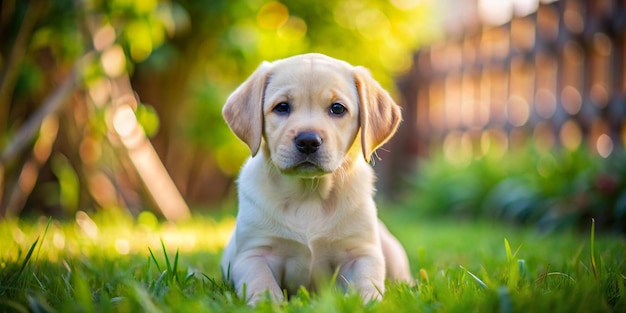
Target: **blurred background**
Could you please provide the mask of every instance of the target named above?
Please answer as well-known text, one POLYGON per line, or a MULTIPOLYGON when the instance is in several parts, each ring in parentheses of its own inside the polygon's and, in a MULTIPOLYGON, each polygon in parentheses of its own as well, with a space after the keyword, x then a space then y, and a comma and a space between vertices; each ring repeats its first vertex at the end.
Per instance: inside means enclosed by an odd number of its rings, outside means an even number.
POLYGON ((113 0, 109 1, 35 0, 30 1, 4 0, 0 8, 0 218, 34 215, 73 217, 78 210, 91 211, 123 208, 134 215, 149 208, 170 221, 234 204, 236 174, 250 151, 232 135, 220 115, 225 98, 264 60, 272 60, 306 52, 319 52, 368 68, 403 108, 404 121, 397 135, 379 154, 376 166, 380 194, 414 215, 451 215, 466 218, 484 217, 534 225, 547 230, 587 224, 593 217, 601 230, 626 233, 626 102, 626 2, 618 0, 470 0, 240 1, 218 0, 205 1, 113 0))

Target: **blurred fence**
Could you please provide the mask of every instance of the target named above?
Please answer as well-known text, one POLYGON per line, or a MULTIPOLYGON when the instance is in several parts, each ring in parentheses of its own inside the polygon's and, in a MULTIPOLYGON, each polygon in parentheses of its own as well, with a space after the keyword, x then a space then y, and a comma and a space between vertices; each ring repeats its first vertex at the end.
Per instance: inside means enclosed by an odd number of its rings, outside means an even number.
POLYGON ((540 152, 556 147, 576 150, 582 146, 606 158, 616 149, 623 149, 626 136, 626 1, 618 0, 587 1, 583 0, 563 0, 539 5, 534 13, 521 17, 515 17, 506 24, 494 27, 477 24, 449 37, 441 43, 422 49, 415 54, 414 65, 408 75, 399 80, 398 84, 404 103, 404 123, 395 141, 391 143, 392 161, 384 165, 382 180, 404 172, 416 157, 431 155, 434 149, 441 149, 445 157, 456 162, 466 162, 487 153, 504 153, 531 140, 540 152))

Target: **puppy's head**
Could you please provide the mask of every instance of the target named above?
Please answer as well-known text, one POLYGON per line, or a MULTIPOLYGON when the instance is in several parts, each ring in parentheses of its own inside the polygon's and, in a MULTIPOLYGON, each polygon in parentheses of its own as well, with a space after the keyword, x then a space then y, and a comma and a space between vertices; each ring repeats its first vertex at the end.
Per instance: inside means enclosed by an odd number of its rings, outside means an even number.
POLYGON ((223 109, 224 118, 235 134, 249 146, 253 157, 257 154, 264 142, 263 150, 281 172, 302 177, 317 177, 334 171, 359 155, 351 152, 358 148, 368 163, 372 153, 394 134, 401 119, 400 109, 364 68, 351 66, 347 63, 319 54, 305 54, 270 63, 264 62, 228 99, 223 109), (360 140, 355 139, 360 132, 360 140))

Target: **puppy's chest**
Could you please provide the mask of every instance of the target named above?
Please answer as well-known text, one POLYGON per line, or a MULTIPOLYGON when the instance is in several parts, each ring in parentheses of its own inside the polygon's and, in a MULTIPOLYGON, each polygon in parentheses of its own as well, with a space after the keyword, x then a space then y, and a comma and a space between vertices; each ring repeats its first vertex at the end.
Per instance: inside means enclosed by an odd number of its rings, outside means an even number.
POLYGON ((278 218, 283 221, 280 226, 285 231, 289 233, 287 237, 295 237, 293 239, 302 243, 308 243, 320 237, 326 237, 333 236, 338 219, 342 218, 341 210, 339 210, 332 204, 309 200, 293 200, 286 203, 278 218))

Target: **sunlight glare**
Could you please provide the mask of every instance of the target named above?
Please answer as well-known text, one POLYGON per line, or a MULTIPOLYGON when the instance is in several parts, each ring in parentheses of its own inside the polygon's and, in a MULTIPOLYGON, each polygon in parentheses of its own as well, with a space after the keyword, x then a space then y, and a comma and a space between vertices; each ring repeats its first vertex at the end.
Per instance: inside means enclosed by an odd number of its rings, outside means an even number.
POLYGON ((493 25, 501 25, 506 23, 510 21, 512 17, 513 13, 513 0, 478 0, 478 11, 481 18, 485 23, 493 25))
POLYGON ((515 15, 520 16, 526 16, 531 14, 537 11, 539 4, 539 0, 513 0, 513 3, 515 15))
POLYGON ((266 29, 274 30, 279 28, 288 21, 289 16, 289 12, 287 7, 283 4, 279 2, 269 2, 264 5, 259 11, 257 15, 257 22, 260 27, 266 29))
POLYGON ((607 134, 603 134, 598 137, 598 138, 596 142, 596 147, 597 151, 601 157, 606 158, 611 154, 614 148, 614 145, 612 140, 607 134))
POLYGON ((76 214, 76 222, 84 233, 89 237, 92 239, 97 239, 99 231, 98 227, 94 221, 88 216, 88 214, 83 211, 78 211, 76 214))
POLYGON ((119 238, 115 240, 115 248, 118 253, 122 255, 126 255, 129 254, 130 250, 130 246, 129 241, 123 238, 119 238))
POLYGON ((106 75, 110 77, 118 77, 125 73, 126 65, 126 61, 124 52, 121 46, 115 45, 103 51, 101 58, 101 64, 106 75))
POLYGON ((97 51, 103 51, 114 43, 116 39, 116 35, 115 30, 110 24, 106 24, 99 28, 95 33, 93 37, 93 41, 94 47, 97 51))
POLYGON ((56 231, 53 236, 53 244, 55 248, 60 250, 64 249, 65 245, 65 237, 63 233, 58 231, 56 231))
POLYGON ((115 111, 113 119, 113 125, 118 134, 123 137, 127 137, 131 135, 138 125, 137 119, 135 114, 133 110, 130 106, 126 105, 122 105, 115 111))

